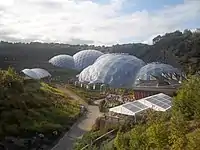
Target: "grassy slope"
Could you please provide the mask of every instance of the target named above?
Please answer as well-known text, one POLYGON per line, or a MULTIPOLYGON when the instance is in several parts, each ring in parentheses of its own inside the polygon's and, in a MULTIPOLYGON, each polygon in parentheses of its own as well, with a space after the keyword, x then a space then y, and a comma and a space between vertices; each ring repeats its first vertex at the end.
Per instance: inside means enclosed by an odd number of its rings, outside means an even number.
POLYGON ((11 71, 1 71, 0 76, 0 87, 1 85, 0 94, 0 120, 1 118, 0 127, 0 137, 2 138, 6 136, 28 136, 28 137, 33 135, 37 132, 44 133, 51 133, 56 130, 61 131, 68 129, 72 124, 75 120, 79 113, 79 107, 77 102, 72 101, 69 97, 65 95, 60 91, 44 83, 41 83, 37 81, 23 81, 20 76, 11 71), (16 87, 13 85, 17 85, 16 87))
POLYGON ((68 88, 81 97, 88 103, 92 103, 92 101, 97 100, 104 98, 105 98, 105 95, 102 94, 98 91, 91 91, 93 90, 87 91, 86 89, 78 87, 76 87, 72 85, 66 85, 67 89, 68 88))

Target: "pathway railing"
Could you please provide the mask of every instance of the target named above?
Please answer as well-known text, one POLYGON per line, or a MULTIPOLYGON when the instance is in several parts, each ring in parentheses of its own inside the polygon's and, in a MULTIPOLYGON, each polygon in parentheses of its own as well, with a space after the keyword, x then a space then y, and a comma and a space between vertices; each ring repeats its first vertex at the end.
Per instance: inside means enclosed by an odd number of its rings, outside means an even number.
POLYGON ((92 140, 91 144, 88 144, 81 149, 82 150, 84 150, 90 146, 91 146, 97 142, 99 140, 110 134, 111 134, 115 131, 117 130, 115 129, 112 130, 102 135, 93 141, 92 140))

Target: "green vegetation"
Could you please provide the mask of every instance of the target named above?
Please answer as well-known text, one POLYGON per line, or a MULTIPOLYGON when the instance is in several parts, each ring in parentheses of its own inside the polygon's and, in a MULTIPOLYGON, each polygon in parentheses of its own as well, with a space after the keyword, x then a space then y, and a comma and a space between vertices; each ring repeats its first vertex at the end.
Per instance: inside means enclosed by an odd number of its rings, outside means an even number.
POLYGON ((126 132, 119 131, 115 139, 114 146, 117 150, 121 149, 128 150, 130 149, 133 150, 155 149, 160 150, 166 149, 167 150, 173 149, 174 150, 186 150, 191 149, 189 150, 199 149, 198 143, 200 143, 199 132, 200 128, 199 113, 200 104, 198 101, 200 97, 200 91, 198 90, 200 86, 200 76, 192 76, 188 81, 184 83, 182 87, 178 92, 177 96, 174 100, 174 104, 172 109, 172 113, 166 116, 167 112, 155 114, 157 113, 149 114, 146 124, 140 124, 133 127, 130 131, 126 132))
POLYGON ((94 100, 98 100, 106 97, 105 96, 105 95, 100 93, 99 91, 87 90, 85 88, 77 87, 73 86, 75 85, 66 85, 67 89, 68 88, 78 95, 85 100, 88 104, 92 104, 94 100))
POLYGON ((79 150, 88 145, 90 145, 84 150, 94 150, 99 149, 99 147, 106 147, 108 146, 101 143, 108 143, 113 136, 113 134, 116 134, 115 130, 113 131, 111 130, 115 129, 119 129, 119 127, 116 123, 116 125, 107 125, 103 123, 105 122, 101 122, 101 118, 98 118, 95 123, 92 130, 85 134, 84 134, 82 138, 77 140, 74 146, 74 150, 79 150), (107 132, 112 131, 111 134, 106 135, 104 134, 109 133, 107 132), (103 137, 99 139, 98 138, 102 136, 103 135, 104 135, 103 137), (93 143, 93 145, 90 144, 93 143), (98 140, 96 140, 97 138, 98 140), (103 125, 100 125, 101 124, 103 125), (103 127, 100 127, 101 126, 103 127))
POLYGON ((0 121, 0 136, 1 140, 8 136, 17 136, 22 138, 27 137, 31 137, 35 136, 36 132, 44 134, 52 134, 52 132, 56 131, 60 133, 67 130, 73 123, 79 115, 80 109, 78 103, 74 101, 70 100, 70 98, 57 89, 50 86, 45 83, 42 83, 38 81, 30 80, 25 80, 14 71, 14 70, 10 68, 6 71, 0 69, 0 121))
MULTIPOLYGON (((200 86, 200 77, 194 75, 189 78, 182 86, 177 93, 177 95, 174 99, 173 104, 171 111, 165 112, 161 112, 147 111, 144 119, 134 125, 123 125, 123 127, 118 129, 118 131, 113 141, 112 135, 106 139, 102 140, 100 144, 94 145, 94 149, 104 146, 103 150, 145 150, 149 149, 162 150, 198 150, 200 141, 200 122, 199 118, 200 102, 199 104, 200 92, 199 90, 200 86)), ((88 142, 87 138, 91 140, 97 138, 90 132, 89 137, 83 137, 82 142, 79 141, 78 144, 80 147, 85 145, 83 141, 88 142)), ((100 129, 96 128, 98 134, 101 130, 100 129)), ((93 149, 92 147, 87 149, 93 149)), ((99 124, 99 122, 96 123, 99 124)))
POLYGON ((21 70, 24 66, 28 66, 30 68, 35 67, 35 64, 39 64, 39 66, 46 69, 52 73, 55 68, 52 69, 52 65, 48 64, 47 61, 52 57, 59 54, 67 54, 72 55, 81 50, 88 49, 94 49, 99 50, 103 52, 122 53, 128 53, 137 57, 143 60, 148 63, 154 61, 165 62, 172 65, 176 67, 183 67, 187 71, 193 73, 200 70, 200 61, 199 57, 200 53, 200 33, 194 33, 189 30, 185 30, 184 32, 176 31, 171 33, 167 33, 164 35, 159 35, 153 39, 153 45, 149 45, 140 43, 132 43, 119 45, 119 44, 111 46, 107 46, 81 45, 74 45, 54 43, 45 43, 33 42, 28 44, 22 43, 18 43, 0 42, 0 60, 1 68, 7 68, 9 65, 14 66, 17 70, 21 70), (164 54, 165 56, 166 59, 164 59, 164 54))
POLYGON ((117 100, 102 100, 101 102, 100 100, 99 107, 100 112, 108 112, 109 110, 109 108, 111 108, 122 104, 123 103, 117 100))

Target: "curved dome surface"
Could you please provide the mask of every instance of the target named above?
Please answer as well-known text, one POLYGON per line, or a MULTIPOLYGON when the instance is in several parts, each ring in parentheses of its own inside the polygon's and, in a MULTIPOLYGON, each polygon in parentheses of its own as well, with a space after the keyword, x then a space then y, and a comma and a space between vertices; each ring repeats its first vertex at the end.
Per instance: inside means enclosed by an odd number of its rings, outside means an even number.
POLYGON ((68 55, 58 55, 53 57, 49 60, 49 64, 50 63, 55 66, 58 67, 72 69, 74 69, 75 65, 74 64, 74 60, 72 56, 68 55))
POLYGON ((163 74, 163 73, 172 74, 174 73, 179 74, 181 73, 179 69, 178 71, 178 69, 173 67, 173 66, 167 64, 159 63, 153 62, 155 63, 152 63, 148 64, 141 68, 139 72, 138 71, 136 79, 139 80, 139 79, 144 80, 150 80, 152 75, 155 76, 159 76, 163 74))
POLYGON ((96 59, 102 55, 103 55, 103 53, 99 51, 95 50, 85 50, 81 51, 73 55, 74 60, 75 64, 75 68, 78 70, 81 70, 89 66, 90 65, 92 65, 95 61, 96 59))
POLYGON ((42 78, 49 77, 52 75, 47 71, 43 69, 39 68, 34 68, 32 69, 30 70, 34 72, 35 72, 40 79, 42 78))
POLYGON ((24 69, 20 72, 22 72, 29 77, 33 79, 40 79, 40 77, 35 73, 37 72, 35 72, 30 69, 24 69))
POLYGON ((43 69, 39 68, 36 68, 32 69, 26 69, 22 70, 23 73, 29 77, 33 79, 41 79, 46 77, 51 76, 49 72, 43 69))
POLYGON ((96 60, 94 64, 84 69, 79 75, 79 80, 80 82, 99 83, 103 83, 108 84, 112 87, 131 87, 133 82, 135 78, 136 73, 140 70, 139 69, 145 65, 145 63, 141 60, 135 57, 136 56, 117 54, 105 54, 96 60))

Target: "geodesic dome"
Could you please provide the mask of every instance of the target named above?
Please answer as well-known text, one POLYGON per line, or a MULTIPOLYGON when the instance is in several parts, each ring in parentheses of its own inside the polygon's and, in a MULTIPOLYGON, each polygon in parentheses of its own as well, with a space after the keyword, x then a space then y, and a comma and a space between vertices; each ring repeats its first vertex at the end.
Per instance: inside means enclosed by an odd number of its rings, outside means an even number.
POLYGON ((164 74, 179 74, 179 75, 181 74, 180 70, 177 69, 170 65, 161 63, 154 62, 149 64, 148 64, 141 68, 137 74, 136 78, 136 82, 138 80, 152 80, 153 76, 162 76, 164 74))
POLYGON ((33 79, 40 79, 38 75, 33 71, 29 69, 25 69, 20 72, 22 72, 27 76, 33 79))
POLYGON ((74 61, 73 57, 69 55, 64 55, 64 54, 62 55, 58 55, 53 57, 49 60, 49 64, 50 63, 55 66, 57 67, 70 69, 74 69, 75 67, 74 61))
POLYGON ((96 59, 102 55, 103 55, 103 53, 99 51, 95 50, 85 50, 81 51, 73 55, 74 60, 75 64, 75 68, 78 70, 81 70, 89 66, 90 65, 92 65, 95 61, 96 59))
POLYGON ((131 87, 136 75, 140 68, 144 66, 146 64, 141 60, 139 59, 134 56, 129 55, 117 54, 104 54, 95 61, 94 64, 89 66, 82 71, 79 75, 79 80, 80 82, 97 83, 102 83, 110 85, 112 87, 131 87))
POLYGON ((34 68, 30 70, 34 72, 39 76, 40 80, 42 78, 48 77, 51 77, 51 74, 46 70, 39 68, 34 68))
POLYGON ((39 68, 35 68, 33 69, 24 69, 20 72, 22 72, 27 76, 33 79, 38 79, 36 80, 41 79, 46 77, 50 77, 51 76, 49 72, 43 69, 39 68))

